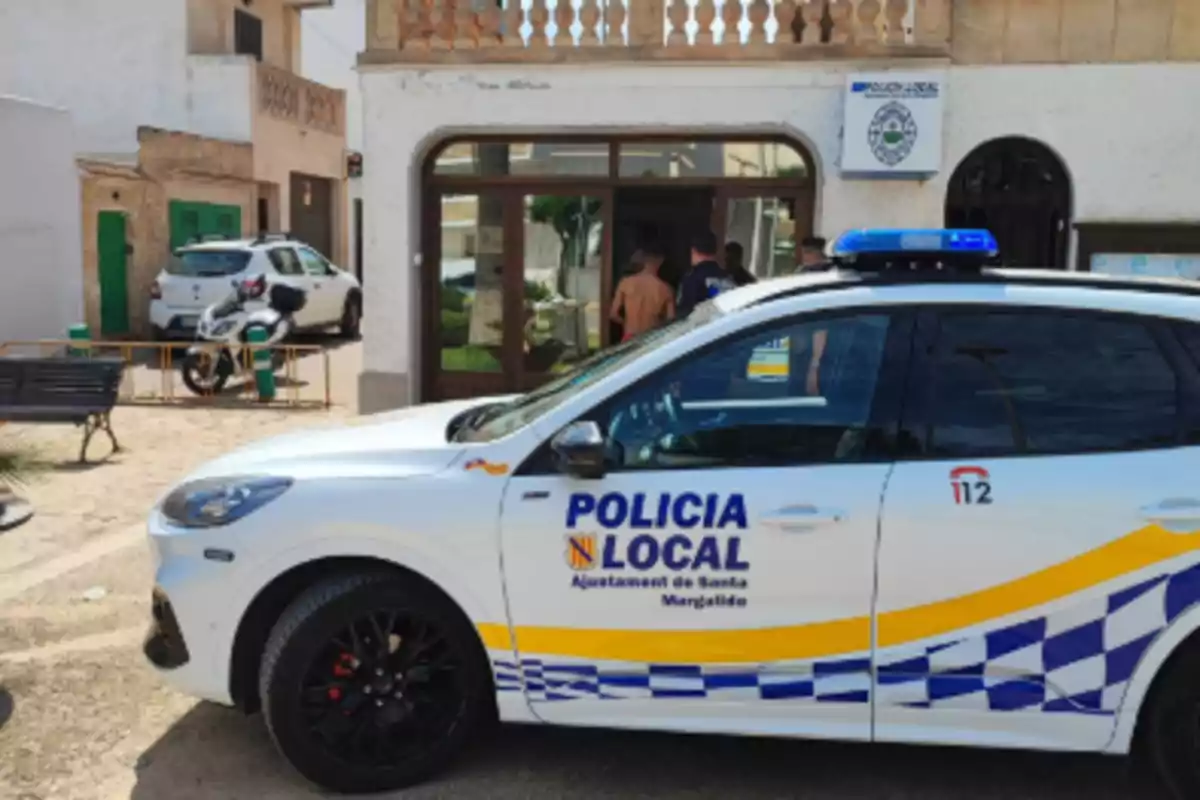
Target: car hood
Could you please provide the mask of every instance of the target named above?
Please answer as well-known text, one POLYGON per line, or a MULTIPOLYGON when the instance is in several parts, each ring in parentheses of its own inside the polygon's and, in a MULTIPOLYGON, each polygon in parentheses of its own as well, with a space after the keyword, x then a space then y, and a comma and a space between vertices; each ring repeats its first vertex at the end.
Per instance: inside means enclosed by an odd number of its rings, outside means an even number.
POLYGON ((360 417, 352 422, 304 430, 266 439, 238 449, 205 465, 189 476, 187 480, 234 475, 274 475, 301 478, 321 477, 344 478, 361 477, 398 478, 432 474, 447 468, 464 449, 464 445, 446 440, 446 428, 456 416, 471 408, 509 399, 505 397, 490 397, 425 405, 360 417))

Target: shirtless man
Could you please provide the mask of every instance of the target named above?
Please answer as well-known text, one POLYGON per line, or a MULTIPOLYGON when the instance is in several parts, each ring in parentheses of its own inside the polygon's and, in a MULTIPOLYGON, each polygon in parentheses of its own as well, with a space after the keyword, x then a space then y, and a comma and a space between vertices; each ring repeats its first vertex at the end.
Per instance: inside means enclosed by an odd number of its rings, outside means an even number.
POLYGON ((622 279, 617 287, 610 312, 610 319, 623 325, 622 341, 626 341, 656 327, 663 322, 673 319, 675 315, 675 301, 671 288, 657 275, 665 257, 657 248, 647 247, 636 251, 631 260, 634 266, 639 268, 637 272, 622 279))

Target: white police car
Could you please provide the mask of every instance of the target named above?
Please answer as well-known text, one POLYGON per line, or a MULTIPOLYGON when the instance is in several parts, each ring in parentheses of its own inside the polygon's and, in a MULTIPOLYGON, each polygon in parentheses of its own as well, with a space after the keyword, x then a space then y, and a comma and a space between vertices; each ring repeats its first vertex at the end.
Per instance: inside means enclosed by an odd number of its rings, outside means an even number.
POLYGON ((1200 290, 1185 284, 981 268, 996 244, 986 231, 857 231, 832 246, 838 270, 750 285, 721 295, 686 319, 602 353, 549 385, 521 397, 435 404, 365 419, 357 425, 272 439, 209 463, 168 494, 148 523, 159 566, 147 655, 173 685, 203 698, 262 710, 279 749, 305 777, 337 791, 368 791, 411 784, 443 765, 487 717, 516 722, 1127 754, 1140 745, 1178 797, 1199 797, 1200 621, 1200 290))

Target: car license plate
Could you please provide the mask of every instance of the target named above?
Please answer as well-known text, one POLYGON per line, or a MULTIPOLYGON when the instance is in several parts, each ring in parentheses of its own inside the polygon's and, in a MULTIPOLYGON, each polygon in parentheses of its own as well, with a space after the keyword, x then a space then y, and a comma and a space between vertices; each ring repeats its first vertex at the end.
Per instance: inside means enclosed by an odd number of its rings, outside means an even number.
POLYGON ((179 325, 183 328, 193 329, 197 327, 199 319, 199 315, 186 315, 178 317, 179 325))

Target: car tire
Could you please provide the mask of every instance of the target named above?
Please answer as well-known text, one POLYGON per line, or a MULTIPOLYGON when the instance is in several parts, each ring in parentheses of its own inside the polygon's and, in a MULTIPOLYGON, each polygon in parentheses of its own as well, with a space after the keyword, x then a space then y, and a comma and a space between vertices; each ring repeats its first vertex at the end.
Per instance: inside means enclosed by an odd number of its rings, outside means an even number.
POLYGON ((339 332, 341 337, 350 340, 357 340, 361 335, 362 298, 356 293, 350 293, 344 303, 342 315, 339 324, 339 332))
POLYGON ((1164 673, 1159 677, 1141 721, 1143 728, 1135 745, 1138 776, 1154 796, 1176 800, 1193 800, 1200 796, 1200 747, 1197 742, 1197 725, 1200 718, 1200 681, 1195 680, 1200 671, 1200 647, 1191 646, 1171 659, 1164 673))
POLYGON ((458 608, 440 593, 415 580, 386 573, 351 573, 330 578, 309 588, 285 610, 269 636, 260 667, 259 688, 266 725, 280 752, 301 775, 324 789, 342 793, 361 793, 397 790, 418 783, 447 766, 494 709, 492 682, 486 656, 476 631, 458 608), (422 731, 419 735, 404 736, 406 728, 422 731), (432 727, 415 729, 418 720, 432 727))

